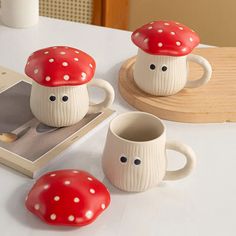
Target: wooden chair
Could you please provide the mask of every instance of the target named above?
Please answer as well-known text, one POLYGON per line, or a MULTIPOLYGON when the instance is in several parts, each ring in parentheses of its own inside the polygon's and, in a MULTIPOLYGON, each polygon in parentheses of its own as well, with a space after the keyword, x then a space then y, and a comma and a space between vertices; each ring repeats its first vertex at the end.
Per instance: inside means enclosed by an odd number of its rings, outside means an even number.
POLYGON ((43 16, 60 19, 84 23, 91 24, 93 23, 94 11, 94 1, 92 0, 85 0, 87 1, 81 0, 40 0, 39 3, 39 13, 42 17, 43 16))

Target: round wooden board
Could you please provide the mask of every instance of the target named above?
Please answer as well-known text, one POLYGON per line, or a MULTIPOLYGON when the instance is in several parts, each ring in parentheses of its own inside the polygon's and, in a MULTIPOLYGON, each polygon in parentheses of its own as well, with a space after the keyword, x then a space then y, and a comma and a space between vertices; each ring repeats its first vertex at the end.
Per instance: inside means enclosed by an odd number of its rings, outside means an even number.
MULTIPOLYGON (((133 66, 137 57, 133 57, 124 62, 119 73, 119 90, 121 94, 128 103, 139 110, 151 113, 163 119, 182 122, 198 123, 221 122, 236 122, 236 48, 202 48, 200 49, 195 49, 192 53, 200 55, 208 59, 212 66, 213 70, 212 78, 209 83, 199 88, 191 89, 184 89, 175 95, 166 97, 158 97, 150 95, 140 90, 136 85, 133 78, 133 66)), ((190 79, 194 78, 199 79, 203 71, 199 65, 190 63, 190 79)))

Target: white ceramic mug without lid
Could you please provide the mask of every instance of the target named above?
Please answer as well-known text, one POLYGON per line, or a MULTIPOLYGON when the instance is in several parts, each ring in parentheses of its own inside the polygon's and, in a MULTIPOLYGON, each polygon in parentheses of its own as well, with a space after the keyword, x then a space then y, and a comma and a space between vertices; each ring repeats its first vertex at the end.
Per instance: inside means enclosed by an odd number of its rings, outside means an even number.
POLYGON ((195 155, 192 149, 188 146, 177 141, 166 141, 166 128, 159 118, 151 114, 142 112, 128 112, 120 115, 113 119, 110 125, 108 132, 102 160, 102 164, 103 170, 106 176, 113 185, 122 190, 132 192, 137 192, 144 191, 157 185, 163 180, 175 180, 180 179, 190 174, 195 165, 195 155), (166 149, 176 150, 185 156, 186 160, 185 166, 181 169, 173 171, 167 171, 166 149))

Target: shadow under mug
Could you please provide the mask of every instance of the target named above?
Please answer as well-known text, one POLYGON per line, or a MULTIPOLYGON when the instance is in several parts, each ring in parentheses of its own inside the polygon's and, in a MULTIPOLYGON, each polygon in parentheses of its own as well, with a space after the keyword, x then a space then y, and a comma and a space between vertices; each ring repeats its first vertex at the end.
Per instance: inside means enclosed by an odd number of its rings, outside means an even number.
POLYGON ((189 146, 177 141, 166 141, 166 128, 160 119, 151 114, 143 112, 128 112, 118 116, 111 121, 108 132, 102 159, 102 165, 105 175, 114 186, 122 190, 132 192, 137 192, 144 191, 157 185, 163 180, 176 180, 188 176, 195 166, 195 154, 189 146), (181 169, 173 171, 167 171, 167 166, 166 149, 176 150, 185 156, 186 160, 185 166, 181 169))

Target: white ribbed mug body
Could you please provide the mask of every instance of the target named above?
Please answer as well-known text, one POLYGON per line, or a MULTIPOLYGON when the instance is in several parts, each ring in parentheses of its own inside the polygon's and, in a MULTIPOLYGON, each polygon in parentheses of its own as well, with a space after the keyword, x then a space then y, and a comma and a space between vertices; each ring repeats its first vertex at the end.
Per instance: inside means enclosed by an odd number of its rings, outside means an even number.
POLYGON ((30 104, 31 110, 35 117, 41 122, 49 126, 56 127, 62 127, 72 125, 76 123, 82 119, 87 114, 89 107, 89 98, 87 89, 87 85, 73 86, 69 86, 49 87, 43 86, 33 81, 32 86, 30 100, 30 104), (52 96, 56 97, 55 101, 51 101, 50 98, 52 96), (63 101, 64 96, 68 97, 68 101, 63 101))
POLYGON ((157 118, 151 115, 145 115, 148 113, 133 112, 133 118, 125 118, 130 115, 127 113, 121 115, 113 120, 110 125, 103 154, 102 163, 103 170, 106 176, 113 185, 122 190, 132 192, 137 192, 144 191, 157 185, 164 177, 166 170, 166 152, 165 148, 166 136, 164 127, 161 122, 156 125, 156 120, 157 118), (126 161, 122 160, 126 157, 126 161))
POLYGON ((147 93, 158 96, 167 96, 175 94, 184 88, 187 82, 188 68, 187 60, 187 56, 177 56, 179 57, 172 56, 152 55, 147 53, 140 49, 138 49, 137 59, 134 66, 134 71, 133 73, 135 82, 139 88, 147 93))

